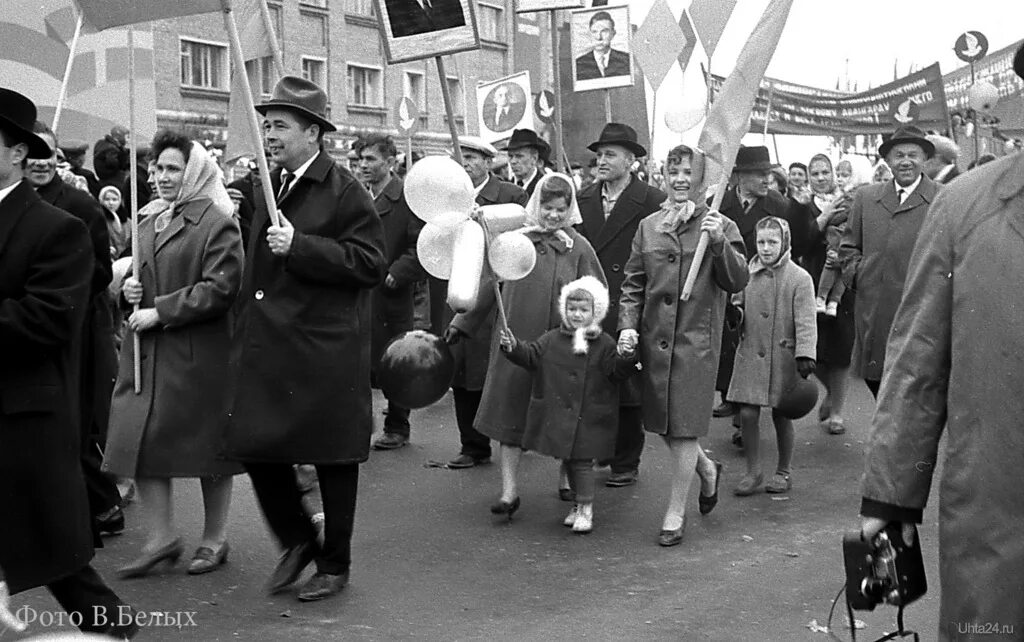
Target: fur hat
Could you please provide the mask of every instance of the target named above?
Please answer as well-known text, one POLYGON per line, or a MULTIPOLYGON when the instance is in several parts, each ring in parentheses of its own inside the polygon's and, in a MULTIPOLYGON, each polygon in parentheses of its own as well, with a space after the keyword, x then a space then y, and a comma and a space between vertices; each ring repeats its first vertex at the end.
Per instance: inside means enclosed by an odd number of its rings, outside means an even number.
POLYGON ((572 294, 581 290, 587 293, 593 301, 594 318, 590 327, 574 329, 573 349, 576 354, 585 354, 587 350, 587 340, 597 338, 602 332, 601 324, 608 312, 609 302, 609 295, 606 287, 598 278, 588 275, 570 282, 562 288, 559 299, 559 311, 564 327, 570 327, 566 313, 567 302, 572 294))

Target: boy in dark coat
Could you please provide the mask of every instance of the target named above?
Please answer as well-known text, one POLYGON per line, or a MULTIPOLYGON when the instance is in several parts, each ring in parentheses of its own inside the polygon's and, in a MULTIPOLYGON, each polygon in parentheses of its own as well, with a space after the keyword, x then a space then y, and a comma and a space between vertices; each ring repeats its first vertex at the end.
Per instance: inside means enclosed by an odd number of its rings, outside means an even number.
POLYGON ((563 286, 560 297, 561 326, 545 333, 536 341, 528 343, 519 342, 507 327, 501 331, 501 349, 512 362, 534 372, 532 392, 522 447, 568 461, 570 485, 575 494, 575 504, 563 523, 577 533, 587 533, 592 530, 595 483, 594 462, 614 455, 618 423, 619 383, 636 372, 634 353, 618 355, 615 340, 601 329, 601 323, 608 312, 608 290, 596 277, 584 276, 563 286))

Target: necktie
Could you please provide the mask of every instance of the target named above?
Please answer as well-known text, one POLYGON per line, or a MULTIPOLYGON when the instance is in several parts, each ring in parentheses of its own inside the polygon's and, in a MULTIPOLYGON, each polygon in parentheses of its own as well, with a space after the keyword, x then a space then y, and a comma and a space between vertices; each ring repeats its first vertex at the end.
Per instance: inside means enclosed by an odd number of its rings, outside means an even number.
POLYGON ((598 64, 600 75, 604 77, 607 64, 606 56, 600 55, 598 57, 598 64))
POLYGON ((898 189, 897 192, 900 204, 903 204, 906 198, 906 190, 902 189, 898 189))
POLYGON ((752 205, 752 201, 743 201, 743 203, 744 213, 750 212, 749 211, 752 205))
POLYGON ((281 187, 277 196, 277 200, 280 201, 289 190, 293 181, 295 176, 291 173, 286 171, 282 171, 282 178, 281 187))

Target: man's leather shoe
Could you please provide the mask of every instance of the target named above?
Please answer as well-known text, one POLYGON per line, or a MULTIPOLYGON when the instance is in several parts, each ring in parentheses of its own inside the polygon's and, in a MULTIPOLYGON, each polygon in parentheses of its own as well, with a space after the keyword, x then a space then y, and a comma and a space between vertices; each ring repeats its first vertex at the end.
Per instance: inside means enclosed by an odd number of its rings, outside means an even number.
POLYGON ((298 599, 304 602, 320 600, 336 594, 342 590, 348 581, 348 574, 346 573, 336 575, 317 572, 303 585, 298 594, 298 599))
POLYGON ((631 470, 633 471, 619 472, 610 474, 606 481, 605 485, 608 487, 623 487, 632 485, 637 483, 639 474, 637 470, 631 470))
POLYGON ((490 457, 477 458, 466 454, 460 454, 446 464, 449 469, 463 469, 473 467, 490 462, 490 457))
POLYGON ((713 417, 717 418, 728 417, 736 414, 736 409, 734 404, 724 401, 714 408, 712 412, 713 417))
POLYGON ((267 584, 267 589, 270 594, 275 594, 284 591, 297 580, 303 571, 315 558, 317 551, 315 543, 309 542, 285 550, 280 559, 267 584))
POLYGON ((120 507, 115 507, 110 510, 97 516, 95 520, 101 536, 110 536, 121 535, 125 528, 125 519, 124 514, 120 507))
POLYGON ((371 444, 375 450, 391 450, 400 448, 404 446, 408 443, 408 437, 400 434, 386 432, 371 444))

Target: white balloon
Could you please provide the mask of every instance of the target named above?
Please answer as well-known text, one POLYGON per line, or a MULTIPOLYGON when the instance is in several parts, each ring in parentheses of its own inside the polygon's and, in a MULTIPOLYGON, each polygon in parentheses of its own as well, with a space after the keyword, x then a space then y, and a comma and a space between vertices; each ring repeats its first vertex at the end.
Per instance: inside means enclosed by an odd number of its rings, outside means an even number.
POLYGON ((488 249, 488 258, 491 268, 501 280, 518 280, 527 276, 534 268, 536 261, 536 252, 532 241, 522 233, 516 232, 504 232, 496 237, 491 243, 488 249))
POLYGON ((702 106, 692 108, 678 107, 674 109, 671 108, 666 111, 664 118, 666 126, 672 131, 676 133, 683 133, 697 126, 706 114, 706 109, 702 106))
POLYGON ((524 207, 515 203, 485 205, 479 208, 481 219, 490 235, 495 236, 499 234, 520 228, 525 225, 526 217, 526 211, 524 207))
POLYGON ((448 229, 452 229, 456 227, 461 223, 469 219, 470 217, 468 212, 446 212, 432 219, 429 224, 448 229))
POLYGON ((969 87, 969 106, 977 111, 988 111, 995 107, 999 99, 999 90, 993 85, 985 81, 979 81, 969 87))
POLYGON ((429 222, 421 230, 417 240, 417 256, 424 269, 431 275, 437 278, 446 280, 450 278, 452 268, 453 250, 456 228, 445 228, 429 222))
POLYGON ((414 213, 421 219, 428 223, 449 212, 470 212, 475 204, 475 196, 471 179, 462 167, 452 159, 446 156, 429 156, 412 165, 404 184, 404 194, 407 202, 414 213))
POLYGON ((475 221, 470 220, 462 223, 454 230, 454 238, 451 273, 449 281, 447 302, 450 308, 457 313, 467 312, 475 305, 479 294, 481 273, 484 264, 485 248, 485 237, 482 227, 475 221))

